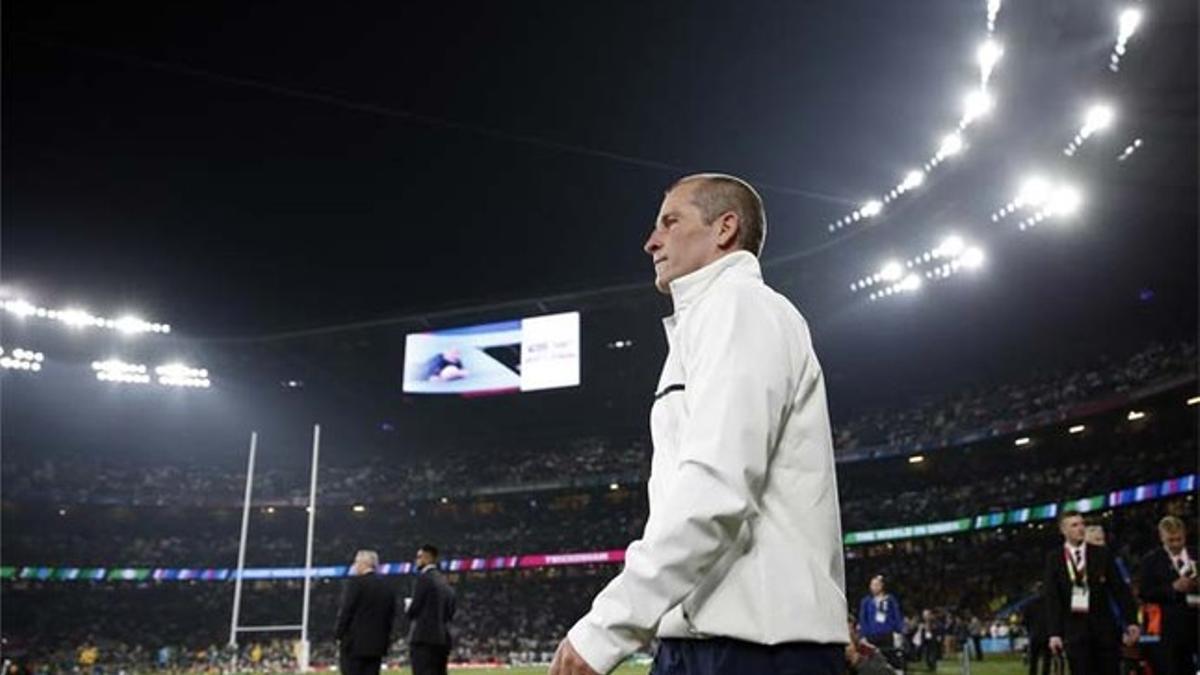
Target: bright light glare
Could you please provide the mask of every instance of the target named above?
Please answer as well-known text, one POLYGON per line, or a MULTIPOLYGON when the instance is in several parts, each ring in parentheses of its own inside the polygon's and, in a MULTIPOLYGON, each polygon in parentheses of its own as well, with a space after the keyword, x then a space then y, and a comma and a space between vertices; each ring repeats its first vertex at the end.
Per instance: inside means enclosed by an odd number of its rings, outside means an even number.
POLYGON ((880 270, 880 276, 881 280, 889 282, 899 280, 903 274, 904 269, 900 262, 896 261, 888 261, 880 270))
POLYGON ((978 269, 983 265, 985 258, 984 252, 979 247, 973 247, 966 250, 962 255, 960 259, 963 266, 969 269, 978 269))
POLYGON ((1069 428, 1069 434, 1077 434, 1081 433, 1087 429, 1084 425, 1074 425, 1069 428))
POLYGON ((922 185, 925 179, 925 172, 918 169, 907 172, 899 187, 906 191, 914 189, 922 185))
POLYGON ((145 321, 135 316, 125 316, 115 321, 114 324, 115 329, 126 334, 131 334, 144 332, 150 329, 149 324, 145 321))
POLYGON ((1039 176, 1032 176, 1023 181, 1017 195, 1016 202, 1019 205, 1024 205, 1037 206, 1045 202, 1050 197, 1050 185, 1048 181, 1039 176))
POLYGON ((935 251, 940 257, 957 257, 964 250, 965 244, 961 237, 955 235, 951 235, 944 240, 935 251))
POLYGON ((944 137, 939 148, 938 154, 943 157, 951 156, 960 152, 963 148, 963 142, 961 136, 957 133, 951 133, 944 137))
POLYGON ((1082 203, 1082 197, 1078 190, 1069 186, 1063 186, 1054 191, 1050 199, 1048 210, 1055 215, 1064 216, 1072 215, 1077 212, 1082 203))
POLYGON ((968 123, 986 115, 991 111, 994 105, 993 99, 986 91, 980 90, 976 90, 969 93, 964 99, 964 121, 968 123))
POLYGON ((908 463, 915 464, 922 463, 925 459, 923 455, 913 455, 907 458, 908 463))
POLYGON ((1086 138, 1095 132, 1107 128, 1113 121, 1115 114, 1111 106, 1101 104, 1092 106, 1086 113, 1084 125, 1080 133, 1080 135, 1086 138))
POLYGON ((863 217, 872 217, 879 214, 882 209, 882 203, 877 200, 869 200, 860 207, 859 212, 863 217))
POLYGON ((1127 416, 1127 421, 1136 421, 1145 418, 1146 414, 1144 412, 1135 410, 1129 412, 1127 416))
POLYGON ((982 82, 986 83, 989 79, 991 74, 996 64, 1004 54, 1004 50, 995 40, 988 38, 982 42, 977 51, 977 57, 981 71, 982 82))
POLYGON ((8 311, 18 316, 23 317, 31 315, 36 312, 36 307, 30 303, 22 299, 7 301, 3 307, 8 311))
POLYGON ((921 278, 916 274, 909 274, 899 285, 900 290, 912 292, 918 290, 922 284, 921 278))
POLYGON ((1020 447, 1028 445, 1031 443, 1031 439, 1028 437, 1017 438, 1014 442, 1014 445, 1020 447))
POLYGON ((1131 7, 1124 10, 1120 13, 1118 20, 1118 42, 1123 43, 1129 39, 1136 31, 1143 19, 1143 14, 1140 9, 1131 7))

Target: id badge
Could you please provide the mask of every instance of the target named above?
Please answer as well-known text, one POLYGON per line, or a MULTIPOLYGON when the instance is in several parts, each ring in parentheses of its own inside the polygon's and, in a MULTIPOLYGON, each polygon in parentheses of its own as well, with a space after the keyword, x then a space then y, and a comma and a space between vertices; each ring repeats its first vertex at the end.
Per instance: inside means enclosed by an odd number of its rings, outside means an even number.
POLYGON ((1071 605, 1071 611, 1078 613, 1087 613, 1089 610, 1089 589, 1086 587, 1076 586, 1072 586, 1071 605))
POLYGON ((887 617, 886 613, 878 610, 875 614, 875 623, 882 624, 887 622, 887 617))
POLYGON ((1191 593, 1186 595, 1186 601, 1188 606, 1194 608, 1200 607, 1200 593, 1191 593))

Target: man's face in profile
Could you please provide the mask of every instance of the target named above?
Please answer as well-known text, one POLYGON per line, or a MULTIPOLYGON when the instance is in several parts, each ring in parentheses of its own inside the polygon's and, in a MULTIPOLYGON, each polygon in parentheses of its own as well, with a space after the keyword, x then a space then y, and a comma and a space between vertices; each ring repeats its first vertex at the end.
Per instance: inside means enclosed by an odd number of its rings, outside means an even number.
POLYGON ((644 251, 652 257, 655 273, 655 286, 662 293, 669 294, 671 282, 703 267, 723 254, 718 242, 718 229, 705 221, 702 212, 693 202, 694 192, 702 187, 702 180, 692 180, 678 185, 665 195, 653 229, 644 246, 644 251))

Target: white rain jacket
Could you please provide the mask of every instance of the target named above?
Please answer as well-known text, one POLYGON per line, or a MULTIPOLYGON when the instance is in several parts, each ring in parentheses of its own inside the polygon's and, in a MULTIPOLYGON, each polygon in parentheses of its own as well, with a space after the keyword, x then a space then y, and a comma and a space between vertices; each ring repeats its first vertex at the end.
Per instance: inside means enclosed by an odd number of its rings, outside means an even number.
POLYGON ((643 536, 628 547, 624 570, 595 598, 591 611, 567 633, 571 643, 592 668, 604 674, 653 638, 699 638, 723 636, 764 644, 799 641, 844 644, 848 641, 842 537, 831 432, 822 373, 805 320, 790 302, 764 284, 756 256, 740 250, 670 283, 676 313, 664 321, 669 348, 651 412, 653 459, 648 488, 650 512, 643 536))

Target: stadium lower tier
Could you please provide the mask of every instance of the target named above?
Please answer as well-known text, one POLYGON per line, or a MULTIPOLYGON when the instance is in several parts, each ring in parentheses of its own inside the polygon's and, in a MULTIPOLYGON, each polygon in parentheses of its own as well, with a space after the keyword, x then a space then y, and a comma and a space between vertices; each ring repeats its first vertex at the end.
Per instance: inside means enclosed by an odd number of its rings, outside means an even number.
MULTIPOLYGON (((72 663, 79 648, 87 642, 98 646, 103 664, 151 665, 166 646, 172 659, 229 658, 220 646, 227 642, 233 595, 232 584, 200 582, 82 582, 69 584, 15 579, 4 583, 2 614, 7 653, 29 661, 62 665, 72 663)), ((852 610, 874 574, 884 573, 907 618, 930 608, 948 617, 974 616, 988 620, 1027 594, 1040 573, 1044 556, 1061 542, 1052 523, 1028 523, 1018 526, 980 530, 965 535, 924 538, 851 548, 847 560, 848 594, 852 610)), ((591 599, 620 568, 616 565, 588 565, 573 567, 448 575, 458 594, 460 610, 454 624, 457 660, 532 661, 549 653, 571 624, 587 611, 591 599)), ((1136 578, 1140 557, 1157 546, 1155 524, 1168 512, 1186 518, 1191 534, 1196 531, 1194 494, 1093 513, 1093 520, 1105 526, 1109 543, 1136 578)), ((259 581, 246 584, 241 621, 245 624, 295 623, 301 615, 302 587, 297 581, 259 581)), ((314 586, 310 628, 317 662, 332 658, 332 630, 341 588, 340 580, 322 580, 314 586)), ((286 643, 264 640, 263 659, 289 659, 286 643)), ((407 649, 402 639, 393 644, 392 659, 402 660, 407 649)), ((397 577, 393 582, 404 595, 411 580, 397 577)), ((249 658, 254 640, 243 638, 243 656, 249 658)))
MULTIPOLYGON (((844 532, 853 533, 978 516, 1097 495, 1196 471, 1195 407, 1176 409, 1136 423, 1110 417, 1090 421, 1080 433, 1063 432, 1016 446, 1010 437, 966 448, 945 449, 914 462, 907 458, 861 462, 839 467, 839 488, 844 532)), ((344 564, 357 548, 376 549, 385 561, 407 561, 421 543, 436 543, 452 558, 509 556, 513 554, 624 549, 643 530, 648 506, 643 484, 548 491, 533 490, 462 500, 430 500, 399 503, 365 501, 355 507, 318 505, 314 558, 323 565, 344 564)), ((0 565, 7 567, 39 566, 173 568, 230 568, 236 562, 241 516, 240 509, 151 506, 78 506, 26 501, 4 501, 0 514, 4 534, 0 565)), ((303 507, 256 507, 250 522, 246 564, 251 567, 295 566, 303 561, 308 517, 303 507)))

